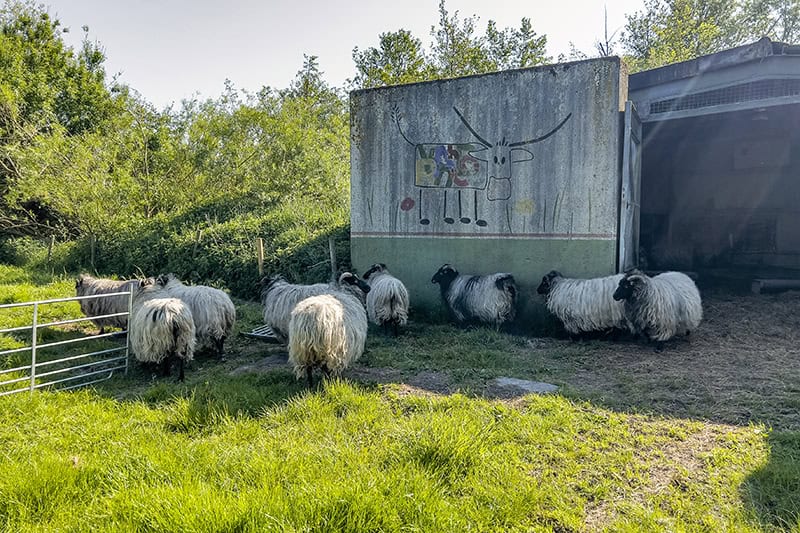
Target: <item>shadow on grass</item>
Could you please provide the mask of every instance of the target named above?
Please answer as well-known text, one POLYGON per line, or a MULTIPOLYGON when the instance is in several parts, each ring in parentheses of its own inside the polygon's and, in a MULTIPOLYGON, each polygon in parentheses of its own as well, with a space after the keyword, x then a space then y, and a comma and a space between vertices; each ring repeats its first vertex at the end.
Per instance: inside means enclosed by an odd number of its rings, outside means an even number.
POLYGON ((768 439, 770 450, 768 462, 761 468, 750 475, 741 487, 742 498, 755 513, 761 523, 784 530, 800 531, 800 432, 794 431, 774 432, 768 439))

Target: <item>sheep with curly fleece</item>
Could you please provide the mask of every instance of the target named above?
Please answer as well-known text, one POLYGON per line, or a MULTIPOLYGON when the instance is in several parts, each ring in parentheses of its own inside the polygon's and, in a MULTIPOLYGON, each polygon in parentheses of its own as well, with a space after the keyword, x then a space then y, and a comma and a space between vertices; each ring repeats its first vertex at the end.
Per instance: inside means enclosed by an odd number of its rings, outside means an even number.
POLYGON ((310 388, 313 384, 313 369, 319 367, 327 375, 332 374, 337 376, 363 354, 367 333, 367 319, 365 311, 359 300, 351 295, 340 291, 308 297, 299 302, 292 311, 288 331, 289 362, 293 365, 298 380, 305 374, 310 388))
POLYGON ((590 279, 566 278, 554 269, 544 276, 537 289, 538 293, 544 295, 547 309, 562 322, 566 331, 572 336, 593 332, 602 332, 613 329, 628 330, 625 314, 624 304, 614 299, 613 295, 624 275, 620 274, 590 279))
MULTIPOLYGON (((93 323, 100 328, 100 334, 105 333, 105 327, 117 327, 123 329, 127 327, 128 321, 127 315, 130 295, 116 295, 80 300, 80 309, 87 317, 91 318, 93 323), (123 315, 103 318, 92 318, 93 317, 115 314, 127 313, 123 315)), ((77 297, 90 296, 135 291, 139 282, 135 280, 115 280, 99 278, 95 278, 87 274, 82 274, 76 281, 75 287, 77 297)))
POLYGON ((236 319, 236 309, 230 297, 222 290, 202 285, 186 286, 172 273, 157 277, 157 283, 164 288, 171 297, 178 298, 190 307, 194 321, 196 337, 196 351, 206 348, 214 348, 219 358, 224 358, 224 343, 234 327, 236 319))
POLYGON ((485 275, 461 275, 451 264, 444 264, 435 274, 431 281, 435 284, 439 284, 441 295, 446 306, 456 321, 461 323, 473 320, 494 325, 497 330, 503 324, 514 320, 516 312, 517 289, 513 275, 509 273, 497 273, 485 275))
POLYGON ((167 291, 152 278, 140 281, 134 296, 129 331, 129 340, 131 348, 137 360, 145 363, 162 364, 162 372, 165 376, 169 375, 170 365, 173 361, 177 361, 179 368, 179 380, 184 381, 184 364, 193 359, 195 344, 195 327, 190 307, 179 299, 170 297, 167 291))
POLYGON ((262 280, 261 302, 264 308, 264 323, 270 327, 278 337, 285 341, 288 337, 289 324, 294 307, 302 300, 309 297, 323 294, 340 293, 349 294, 357 299, 363 305, 366 295, 371 288, 357 275, 346 272, 340 275, 337 283, 321 283, 309 285, 291 284, 279 275, 262 280))
POLYGON ((408 290, 402 282, 391 274, 384 263, 375 263, 364 273, 363 278, 370 286, 370 290, 366 297, 367 314, 370 321, 386 328, 391 325, 395 336, 398 336, 398 327, 403 326, 407 323, 410 300, 408 290))
POLYGON ((680 272, 666 272, 651 278, 637 269, 626 274, 621 280, 613 296, 615 300, 624 301, 626 319, 631 326, 633 332, 639 334, 656 343, 656 349, 660 351, 664 342, 678 335, 687 335, 697 328, 702 320, 702 301, 698 290, 692 279, 680 272))

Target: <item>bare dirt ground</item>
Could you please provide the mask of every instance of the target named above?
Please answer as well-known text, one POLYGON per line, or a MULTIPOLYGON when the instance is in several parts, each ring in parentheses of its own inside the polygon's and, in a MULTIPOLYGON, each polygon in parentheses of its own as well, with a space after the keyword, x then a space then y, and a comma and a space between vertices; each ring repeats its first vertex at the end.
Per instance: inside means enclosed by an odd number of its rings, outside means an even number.
MULTIPOLYGON (((456 330, 448 331, 446 336, 432 326, 411 324, 407 333, 396 340, 369 340, 365 357, 345 373, 345 377, 364 383, 397 383, 419 392, 446 394, 458 391, 511 401, 527 393, 521 389, 497 386, 495 377, 507 376, 558 384, 561 393, 619 410, 708 420, 728 424, 764 423, 774 428, 800 430, 800 292, 759 295, 713 291, 704 293, 704 320, 699 329, 688 338, 675 339, 660 353, 636 339, 579 341, 541 337, 506 335, 500 341, 493 339, 496 354, 479 368, 466 358, 462 366, 449 362, 437 364, 435 352, 399 368, 383 359, 370 356, 370 352, 397 350, 414 354, 423 338, 434 351, 437 343, 450 343, 451 336, 461 334, 456 330)), ((287 354, 284 346, 262 344, 251 348, 260 352, 259 357, 237 367, 231 372, 261 372, 287 368, 287 354)), ((472 351, 482 350, 478 340, 463 349, 472 351)))

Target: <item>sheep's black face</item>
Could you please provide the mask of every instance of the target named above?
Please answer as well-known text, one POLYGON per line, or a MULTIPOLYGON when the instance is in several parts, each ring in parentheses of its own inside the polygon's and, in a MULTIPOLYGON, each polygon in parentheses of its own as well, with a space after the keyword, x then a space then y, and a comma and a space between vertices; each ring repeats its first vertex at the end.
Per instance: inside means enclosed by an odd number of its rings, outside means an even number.
POLYGON ((635 292, 636 282, 634 278, 625 276, 627 277, 621 279, 618 286, 613 295, 613 299, 616 301, 627 300, 631 298, 635 292))
POLYGON ((544 295, 549 294, 552 288, 552 280, 557 277, 562 275, 558 272, 554 270, 543 276, 541 284, 537 287, 537 293, 544 295))
POLYGON ((381 272, 386 269, 386 265, 382 263, 376 263, 371 266, 369 270, 364 273, 363 278, 364 280, 368 280, 370 276, 374 273, 381 272))
POLYGON ((370 286, 363 280, 357 276, 353 274, 349 273, 344 273, 339 279, 341 285, 342 283, 358 287, 364 294, 368 293, 370 290, 370 286))
POLYGON ((162 287, 166 285, 174 276, 171 274, 160 274, 156 279, 156 283, 162 287))
POLYGON ((458 275, 458 271, 456 270, 448 264, 445 264, 436 272, 431 281, 432 283, 437 284, 449 285, 458 275))

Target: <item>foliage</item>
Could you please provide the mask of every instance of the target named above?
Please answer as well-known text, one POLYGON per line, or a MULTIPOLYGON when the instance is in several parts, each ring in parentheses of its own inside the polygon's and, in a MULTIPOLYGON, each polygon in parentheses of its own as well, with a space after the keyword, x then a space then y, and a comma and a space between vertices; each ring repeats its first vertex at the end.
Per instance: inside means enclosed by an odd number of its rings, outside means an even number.
POLYGON ((686 60, 757 40, 764 36, 790 43, 800 41, 800 0, 645 0, 644 10, 627 16, 627 24, 621 38, 631 70, 638 71, 686 60))
POLYGON ((431 28, 432 43, 429 52, 423 49, 421 40, 405 29, 381 34, 378 48, 371 47, 365 50, 354 49, 353 56, 357 74, 351 82, 354 88, 366 88, 483 73, 501 70, 534 66, 551 61, 546 55, 546 36, 539 36, 533 29, 530 19, 522 17, 519 28, 498 29, 495 21, 489 20, 484 35, 477 35, 478 16, 470 16, 460 19, 458 10, 450 15, 443 0, 439 1, 439 25, 431 28))

